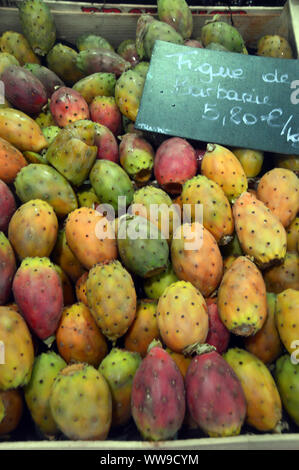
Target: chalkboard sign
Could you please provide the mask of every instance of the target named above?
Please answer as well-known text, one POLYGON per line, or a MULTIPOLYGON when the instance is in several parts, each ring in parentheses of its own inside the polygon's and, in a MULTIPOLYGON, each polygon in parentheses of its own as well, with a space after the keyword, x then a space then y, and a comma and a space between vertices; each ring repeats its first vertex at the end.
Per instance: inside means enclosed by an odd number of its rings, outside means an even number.
POLYGON ((156 41, 135 125, 137 129, 196 140, 221 144, 225 146, 242 147, 286 154, 299 154, 299 60, 277 59, 195 48, 160 41, 156 41))

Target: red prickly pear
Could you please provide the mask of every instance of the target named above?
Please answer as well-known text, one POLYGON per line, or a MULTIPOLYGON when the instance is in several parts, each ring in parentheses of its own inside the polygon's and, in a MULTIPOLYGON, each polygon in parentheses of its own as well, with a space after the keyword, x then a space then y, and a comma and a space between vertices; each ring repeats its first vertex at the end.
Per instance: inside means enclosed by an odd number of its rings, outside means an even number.
POLYGON ((119 109, 113 96, 96 96, 91 103, 89 108, 92 121, 103 125, 110 129, 112 133, 116 136, 120 134, 121 130, 122 120, 122 116, 119 109))
POLYGON ((239 435, 246 416, 246 410, 247 408, 245 396, 240 382, 232 367, 224 360, 220 354, 215 351, 212 351, 197 355, 193 358, 188 368, 187 373, 185 378, 187 407, 193 419, 203 431, 211 437, 222 437, 235 435, 239 435))
POLYGON ((142 361, 135 375, 133 380, 131 404, 132 406, 132 415, 137 427, 144 439, 155 441, 164 440, 173 438, 182 425, 185 414, 185 394, 183 377, 176 364, 169 354, 164 350, 158 341, 159 344, 151 343, 148 354, 142 361))
POLYGON ((197 163, 195 150, 193 148, 186 140, 178 137, 173 137, 166 140, 158 147, 155 158, 154 169, 155 177, 162 188, 167 192, 174 194, 180 194, 184 183, 196 175, 197 171, 197 163))
POLYGON ((12 247, 4 233, 0 231, 0 305, 4 305, 8 300, 10 296, 13 277, 15 273, 16 269, 16 264, 15 255, 12 247))
POLYGON ((79 70, 85 74, 88 75, 99 72, 113 73, 117 76, 120 76, 123 72, 127 70, 131 67, 131 63, 122 58, 119 54, 104 48, 99 48, 97 49, 90 49, 79 52, 77 59, 76 64, 79 70))
POLYGON ((65 86, 63 81, 57 76, 55 72, 44 66, 38 64, 34 64, 30 63, 31 64, 25 64, 24 69, 29 70, 32 74, 36 76, 44 86, 47 94, 47 98, 50 99, 52 95, 58 87, 65 86))
POLYGON ((5 182, 0 179, 0 230, 6 233, 8 228, 9 222, 12 216, 16 209, 16 204, 15 199, 13 194, 9 188, 5 183, 5 182))
POLYGON ((13 291, 16 302, 23 316, 30 327, 33 331, 40 339, 44 340, 54 334, 58 326, 62 312, 63 306, 63 292, 60 278, 52 262, 47 258, 25 258, 17 271, 13 281, 13 291))
POLYGON ((90 115, 88 105, 83 97, 75 90, 71 88, 66 87, 62 87, 53 93, 50 102, 50 110, 58 126, 63 127, 70 123, 83 119, 89 119, 90 115))
POLYGON ((115 163, 119 163, 119 150, 117 141, 113 133, 106 126, 96 123, 95 124, 95 134, 94 145, 98 147, 97 158, 102 159, 113 161, 115 163))
POLYGON ((206 343, 210 345, 215 347, 217 352, 220 354, 224 353, 227 350, 230 338, 230 333, 221 320, 219 314, 217 304, 217 299, 206 300, 208 310, 209 322, 209 327, 208 334, 206 339, 206 343))
POLYGON ((6 97, 13 106, 14 107, 30 115, 40 113, 43 107, 47 102, 47 95, 45 87, 39 79, 32 73, 28 70, 20 66, 12 65, 4 70, 1 76, 1 79, 4 84, 6 97))

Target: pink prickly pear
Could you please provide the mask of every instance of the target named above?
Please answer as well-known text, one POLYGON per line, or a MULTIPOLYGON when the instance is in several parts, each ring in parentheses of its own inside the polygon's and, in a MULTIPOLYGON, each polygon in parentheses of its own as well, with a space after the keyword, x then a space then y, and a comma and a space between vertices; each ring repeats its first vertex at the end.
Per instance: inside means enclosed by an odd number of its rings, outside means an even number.
POLYGON ((9 222, 12 216, 16 209, 16 204, 15 199, 13 194, 7 185, 0 178, 0 230, 6 233, 8 228, 9 222))
POLYGON ((169 354, 162 348, 159 342, 153 341, 149 347, 149 351, 146 357, 142 361, 135 375, 133 380, 131 401, 132 407, 132 415, 137 427, 144 439, 155 441, 164 440, 173 438, 182 425, 185 414, 185 399, 184 382, 183 377, 176 364, 169 354))
POLYGON ((10 296, 11 292, 11 287, 13 279, 16 269, 16 264, 15 255, 12 247, 9 241, 6 237, 3 232, 0 231, 0 305, 4 305, 8 300, 10 296))
POLYGON ((230 337, 230 333, 220 318, 217 305, 217 299, 206 299, 209 321, 209 327, 208 334, 206 339, 206 343, 210 345, 215 347, 217 352, 220 354, 224 353, 226 351, 229 344, 230 337))
POLYGON ((91 120, 105 126, 109 128, 113 134, 117 136, 121 132, 122 120, 121 113, 119 109, 113 96, 96 96, 93 100, 89 107, 90 111, 91 120))
POLYGON ((88 75, 99 72, 113 73, 117 76, 120 76, 123 72, 127 70, 131 67, 131 63, 127 61, 122 57, 118 54, 114 52, 104 48, 99 48, 97 49, 90 49, 79 52, 76 63, 79 70, 81 70, 84 74, 88 75))
POLYGON ((104 159, 112 161, 118 164, 119 160, 119 151, 118 144, 116 138, 109 128, 103 125, 95 123, 95 132, 94 145, 98 147, 97 159, 104 159))
POLYGON ((83 97, 76 90, 66 87, 62 87, 55 91, 52 96, 50 103, 50 110, 58 126, 63 127, 70 123, 83 119, 89 119, 90 115, 88 105, 83 97))

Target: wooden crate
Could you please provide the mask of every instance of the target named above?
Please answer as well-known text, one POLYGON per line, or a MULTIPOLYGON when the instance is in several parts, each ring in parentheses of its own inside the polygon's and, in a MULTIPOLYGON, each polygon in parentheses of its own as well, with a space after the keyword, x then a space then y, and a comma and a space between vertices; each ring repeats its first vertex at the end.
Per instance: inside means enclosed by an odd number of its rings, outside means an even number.
MULTIPOLYGON (((0 450, 96 450, 100 451, 137 450, 149 451, 170 450, 259 450, 265 449, 278 450, 299 450, 299 433, 272 434, 266 433, 257 435, 247 434, 226 438, 203 438, 167 441, 155 443, 139 441, 116 441, 110 440, 94 442, 76 441, 52 441, 0 442, 0 450)), ((96 33, 106 37, 115 48, 123 39, 135 38, 136 24, 141 11, 156 15, 156 7, 147 5, 97 4, 48 1, 54 16, 57 28, 57 38, 74 44, 78 35, 87 32, 96 33)), ((194 14, 194 31, 193 38, 199 36, 200 30, 206 20, 218 12, 228 21, 232 20, 234 25, 239 29, 245 40, 248 47, 255 47, 258 39, 264 34, 281 34, 289 40, 297 57, 299 52, 299 0, 289 0, 284 7, 271 8, 259 7, 242 8, 234 7, 230 9, 223 7, 191 7, 194 14)), ((5 0, 0 1, 0 33, 10 29, 22 32, 18 17, 17 1, 5 0)))

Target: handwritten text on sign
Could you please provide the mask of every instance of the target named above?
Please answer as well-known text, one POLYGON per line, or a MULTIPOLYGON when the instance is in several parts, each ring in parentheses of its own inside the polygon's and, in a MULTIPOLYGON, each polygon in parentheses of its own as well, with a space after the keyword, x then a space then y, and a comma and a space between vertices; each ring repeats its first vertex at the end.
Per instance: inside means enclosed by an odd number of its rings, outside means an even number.
POLYGON ((299 105, 299 71, 299 62, 295 60, 275 59, 191 48, 157 41, 152 58, 136 123, 136 128, 210 142, 217 142, 224 145, 238 146, 288 154, 299 154, 299 105))

